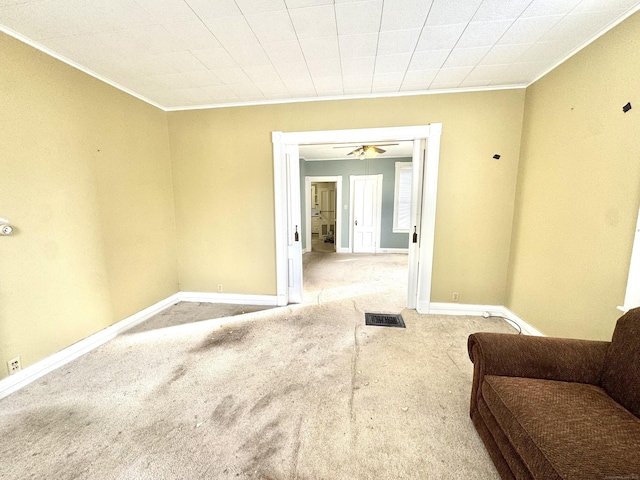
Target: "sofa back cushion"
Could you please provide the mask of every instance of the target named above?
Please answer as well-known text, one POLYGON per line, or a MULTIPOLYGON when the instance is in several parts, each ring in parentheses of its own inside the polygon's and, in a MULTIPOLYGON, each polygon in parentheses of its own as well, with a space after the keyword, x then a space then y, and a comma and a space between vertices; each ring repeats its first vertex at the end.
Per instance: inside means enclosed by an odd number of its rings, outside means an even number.
POLYGON ((619 319, 614 331, 611 344, 607 351, 601 378, 601 385, 612 398, 636 416, 640 418, 640 308, 635 308, 628 312, 619 319))

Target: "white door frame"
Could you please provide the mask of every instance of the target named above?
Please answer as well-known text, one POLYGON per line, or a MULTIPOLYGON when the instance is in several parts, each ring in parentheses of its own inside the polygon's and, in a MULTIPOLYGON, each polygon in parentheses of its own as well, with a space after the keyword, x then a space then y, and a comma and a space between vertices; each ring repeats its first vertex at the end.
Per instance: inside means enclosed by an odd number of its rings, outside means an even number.
POLYGON ((354 253, 355 248, 354 231, 354 214, 355 192, 354 183, 356 179, 361 179, 368 178, 376 183, 375 216, 375 241, 374 252, 378 253, 380 249, 381 223, 382 189, 383 174, 372 174, 370 175, 350 175, 349 179, 350 183, 349 225, 349 252, 354 253))
POLYGON ((336 220, 335 242, 336 252, 341 251, 342 207, 342 175, 336 176, 305 176, 305 217, 306 221, 305 236, 305 243, 306 245, 305 252, 311 251, 311 241, 312 237, 311 232, 311 183, 332 182, 336 184, 336 211, 335 222, 336 220))
POLYGON ((423 183, 425 167, 426 147, 426 140, 414 140, 413 144, 412 165, 412 193, 410 213, 411 220, 410 225, 408 251, 408 281, 407 308, 417 309, 419 281, 419 270, 420 254, 419 243, 413 243, 414 233, 417 234, 421 225, 421 213, 423 202, 423 183))
MULTIPOLYGON (((427 144, 421 206, 420 223, 417 227, 419 240, 417 253, 415 247, 411 247, 412 234, 410 234, 410 262, 409 271, 417 275, 417 294, 415 300, 407 299, 410 308, 414 305, 419 313, 428 313, 430 306, 435 230, 435 221, 440 143, 442 123, 435 123, 430 125, 363 129, 298 132, 272 132, 274 167, 275 234, 276 246, 276 293, 279 306, 297 302, 297 298, 302 298, 302 284, 301 265, 302 261, 300 248, 300 258, 295 258, 295 248, 291 248, 293 240, 291 226, 295 221, 295 206, 291 202, 300 196, 299 158, 294 159, 286 153, 294 151, 286 147, 304 144, 329 143, 413 141, 417 143, 425 139, 427 144), (411 254, 412 250, 418 254, 411 254)), ((300 204, 297 208, 297 216, 300 217, 300 204)), ((411 277, 408 282, 411 289, 411 277)))

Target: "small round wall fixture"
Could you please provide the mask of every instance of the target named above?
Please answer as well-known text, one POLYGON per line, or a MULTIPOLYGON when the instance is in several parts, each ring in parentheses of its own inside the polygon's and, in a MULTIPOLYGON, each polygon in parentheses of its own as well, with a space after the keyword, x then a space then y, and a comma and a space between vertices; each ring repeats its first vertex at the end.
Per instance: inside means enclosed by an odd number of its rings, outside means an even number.
POLYGON ((13 233, 13 228, 6 219, 2 218, 0 218, 0 235, 2 236, 6 236, 11 235, 12 231, 13 233))

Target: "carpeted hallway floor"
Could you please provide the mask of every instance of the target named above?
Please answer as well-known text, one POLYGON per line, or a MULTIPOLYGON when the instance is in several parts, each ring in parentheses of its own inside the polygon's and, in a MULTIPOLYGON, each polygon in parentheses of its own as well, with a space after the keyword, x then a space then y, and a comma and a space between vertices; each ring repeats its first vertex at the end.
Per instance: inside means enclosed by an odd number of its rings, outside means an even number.
POLYGON ((473 331, 515 332, 503 320, 477 317, 422 316, 405 308, 406 255, 361 256, 311 253, 305 255, 305 304, 259 311, 254 307, 180 303, 116 339, 0 401, 0 479, 331 479, 495 479, 499 478, 471 424, 468 413, 472 368, 466 353, 466 336, 473 331), (403 313, 407 329, 364 326, 364 312, 403 313))

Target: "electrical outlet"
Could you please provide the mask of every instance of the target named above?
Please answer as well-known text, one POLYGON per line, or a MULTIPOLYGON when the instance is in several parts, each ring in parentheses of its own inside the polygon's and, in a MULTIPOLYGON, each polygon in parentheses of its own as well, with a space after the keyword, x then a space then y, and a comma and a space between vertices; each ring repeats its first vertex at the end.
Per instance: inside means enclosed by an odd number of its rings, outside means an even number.
POLYGON ((12 359, 7 362, 8 371, 9 375, 10 375, 14 374, 21 370, 21 364, 20 357, 15 357, 17 358, 12 359))
POLYGON ((223 286, 222 284, 218 284, 217 291, 219 292, 223 292, 223 286))
POLYGON ((457 292, 453 292, 452 297, 452 301, 454 302, 458 302, 459 300, 459 293, 457 292))

